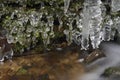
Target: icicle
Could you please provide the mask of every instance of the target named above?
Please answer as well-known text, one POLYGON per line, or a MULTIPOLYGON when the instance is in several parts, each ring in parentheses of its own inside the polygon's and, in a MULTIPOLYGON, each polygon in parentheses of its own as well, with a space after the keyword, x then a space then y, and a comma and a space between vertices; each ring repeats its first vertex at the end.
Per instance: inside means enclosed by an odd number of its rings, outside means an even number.
POLYGON ((82 49, 86 49, 85 50, 88 48, 89 44, 89 35, 90 25, 89 27, 90 23, 90 17, 89 13, 88 4, 86 2, 88 0, 85 1, 84 6, 83 13, 82 18, 83 16, 82 24, 83 22, 82 33, 82 39, 81 43, 82 49))
POLYGON ((104 19, 106 16, 106 10, 107 12, 105 5, 103 4, 101 4, 101 10, 102 14, 101 15, 104 19))
POLYGON ((30 20, 30 23, 33 27, 38 25, 39 19, 38 13, 34 11, 30 13, 32 14, 29 16, 30 20))
POLYGON ((103 37, 102 35, 103 39, 101 40, 107 41, 111 40, 112 27, 113 23, 113 22, 110 16, 107 16, 106 20, 105 18, 106 21, 104 25, 103 26, 103 37))
POLYGON ((69 29, 68 30, 64 30, 64 34, 66 35, 66 39, 68 43, 69 46, 72 42, 72 31, 73 27, 72 26, 72 21, 69 26, 69 29))
POLYGON ((102 4, 101 0, 96 0, 98 1, 94 0, 93 0, 94 4, 95 5, 91 4, 91 7, 89 7, 91 11, 90 10, 91 16, 90 14, 91 18, 90 23, 91 21, 90 30, 90 35, 91 43, 94 49, 99 47, 99 45, 101 41, 102 36, 101 35, 101 30, 102 26, 101 28, 102 18, 102 14, 101 16, 102 12, 101 7, 101 2, 102 4))
POLYGON ((66 14, 68 10, 70 2, 70 0, 64 0, 64 13, 66 14))
POLYGON ((120 0, 111 0, 112 2, 111 1, 112 12, 116 12, 120 10, 120 0))
POLYGON ((72 32, 72 40, 78 45, 82 44, 81 43, 82 35, 80 31, 74 30, 72 32))
POLYGON ((48 23, 46 23, 42 21, 41 24, 41 32, 40 30, 43 41, 44 47, 47 48, 47 46, 50 42, 49 39, 50 41, 49 37, 48 32, 50 32, 50 27, 48 27, 48 23))
POLYGON ((78 15, 76 18, 77 23, 76 21, 77 28, 81 31, 82 27, 83 27, 82 24, 82 20, 78 15))
POLYGON ((120 17, 116 17, 115 19, 114 17, 114 26, 117 30, 120 35, 120 17))
POLYGON ((53 38, 55 35, 53 30, 54 26, 53 24, 54 20, 53 15, 49 15, 51 16, 48 16, 48 24, 50 28, 50 31, 49 36, 53 38))
POLYGON ((73 26, 74 16, 76 14, 72 13, 70 13, 65 16, 68 17, 68 21, 67 19, 68 23, 67 21, 68 29, 69 30, 64 30, 64 34, 66 35, 66 39, 68 43, 69 46, 71 44, 73 40, 72 36, 73 32, 72 34, 73 30, 73 26))
POLYGON ((75 18, 77 22, 76 23, 77 26, 76 29, 75 28, 72 32, 72 40, 78 45, 82 44, 81 43, 82 37, 81 28, 82 30, 82 20, 79 16, 75 16, 77 17, 75 18))
POLYGON ((117 37, 117 41, 120 42, 120 17, 118 16, 119 17, 114 17, 113 20, 113 24, 112 29, 111 38, 115 39, 113 38, 116 36, 117 37), (117 35, 116 33, 117 30, 117 35))
POLYGON ((60 30, 63 26, 63 22, 59 16, 59 22, 60 24, 58 28, 59 30, 60 32, 60 30))
POLYGON ((100 35, 101 27, 102 20, 101 11, 102 13, 101 8, 101 1, 99 0, 85 0, 83 12, 83 17, 82 15, 83 19, 82 22, 83 20, 82 35, 82 39, 81 43, 82 49, 86 49, 84 50, 88 49, 89 43, 89 35, 90 37, 92 46, 94 47, 92 48, 98 48, 99 45, 101 41, 101 33, 100 35))

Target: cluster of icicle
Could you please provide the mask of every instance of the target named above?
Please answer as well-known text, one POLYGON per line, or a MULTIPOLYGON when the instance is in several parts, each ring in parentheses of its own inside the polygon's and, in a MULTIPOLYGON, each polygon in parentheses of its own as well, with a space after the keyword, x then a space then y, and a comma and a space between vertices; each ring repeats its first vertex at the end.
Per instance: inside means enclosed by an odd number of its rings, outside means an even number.
POLYGON ((21 53, 25 52, 24 51, 24 47, 25 48, 28 50, 30 50, 31 45, 31 43, 33 48, 35 47, 37 42, 38 42, 38 39, 36 38, 40 37, 40 33, 41 35, 42 40, 43 38, 43 42, 45 46, 50 43, 50 38, 53 37, 54 37, 53 26, 53 17, 52 15, 48 15, 46 12, 47 17, 45 18, 49 21, 47 22, 40 20, 44 17, 43 14, 45 14, 41 12, 40 14, 40 12, 32 11, 29 13, 25 13, 24 10, 15 10, 11 15, 10 19, 6 19, 4 22, 4 26, 6 27, 4 27, 8 32, 8 34, 6 35, 8 43, 14 43, 14 44, 18 43, 20 44, 19 47, 20 47, 21 44, 21 48, 19 48, 20 52, 21 53), (16 15, 18 19, 14 19, 14 16, 16 15))
MULTIPOLYGON (((104 0, 107 1, 103 3, 101 0, 84 0, 83 9, 79 14, 79 15, 73 12, 71 12, 69 11, 69 7, 71 0, 64 0, 64 14, 67 19, 64 26, 68 26, 68 28, 64 30, 64 34, 66 35, 66 40, 68 41, 68 45, 69 45, 74 41, 76 44, 81 45, 81 49, 87 50, 89 47, 90 43, 94 49, 99 47, 99 45, 101 42, 102 41, 106 41, 113 40, 117 30, 118 33, 118 37, 120 38, 120 17, 118 16, 113 16, 106 14, 107 11, 105 5, 103 4, 109 4, 111 8, 110 14, 118 13, 120 10, 120 0, 104 0), (76 21, 75 26, 74 23, 73 25, 74 21, 76 21)), ((54 14, 49 14, 48 15, 49 11, 41 12, 43 11, 37 11, 39 12, 32 10, 29 12, 28 10, 28 12, 21 8, 20 10, 16 9, 16 10, 12 12, 11 16, 4 20, 3 23, 4 28, 7 30, 8 34, 6 35, 8 43, 18 43, 22 46, 17 50, 21 50, 20 53, 24 52, 24 48, 28 48, 26 49, 29 50, 32 43, 32 47, 36 46, 37 40, 40 36, 41 37, 45 46, 46 47, 49 43, 50 45, 50 39, 55 37, 56 36, 54 32, 54 14), (16 18, 15 16, 17 16, 17 20, 16 18)), ((60 23, 59 27, 60 29, 63 25, 63 21, 61 19, 59 14, 57 14, 57 16, 59 19, 59 23, 60 23)), ((4 57, 5 54, 6 57, 6 53, 1 55, 2 52, 0 54, 0 60, 2 61, 4 57)), ((40 8, 44 10, 45 7, 43 6, 40 8)), ((5 10, 7 12, 8 12, 6 8, 5 10)), ((2 50, 3 49, 0 49, 1 52, 2 50)))
MULTIPOLYGON (((114 39, 115 33, 117 29, 119 33, 120 31, 120 17, 115 17, 111 18, 111 15, 107 15, 106 13, 106 9, 104 5, 101 0, 85 0, 84 2, 84 6, 82 12, 80 14, 80 18, 78 15, 76 18, 77 22, 77 26, 78 30, 72 28, 75 27, 70 25, 69 30, 65 30, 64 33, 65 33, 67 37, 67 41, 71 43, 73 40, 76 44, 81 45, 82 49, 86 50, 89 49, 90 42, 89 44, 90 41, 91 43, 91 44, 94 49, 99 47, 99 45, 101 42, 102 41, 108 41, 114 39)), ((120 0, 112 0, 110 5, 112 9, 111 12, 111 13, 113 12, 114 13, 120 10, 120 0)), ((68 5, 65 5, 65 12, 66 14, 69 5, 69 3, 67 2, 71 2, 69 0, 65 0, 65 4, 68 4, 68 5)))
MULTIPOLYGON (((71 0, 64 0, 64 13, 66 18, 68 18, 68 20, 66 23, 68 27, 65 31, 64 29, 64 33, 66 36, 66 40, 68 41, 68 45, 69 45, 74 41, 76 44, 81 45, 82 48, 80 49, 85 49, 85 50, 89 49, 89 43, 90 41, 93 47, 94 48, 98 48, 101 41, 108 41, 114 38, 115 33, 116 29, 120 32, 119 23, 120 25, 120 19, 119 17, 115 17, 111 18, 111 15, 107 15, 106 12, 106 8, 102 2, 101 0, 85 0, 83 6, 83 10, 78 15, 69 11, 69 7, 71 0), (76 20, 76 26, 73 25, 74 20, 76 20)), ((46 45, 50 44, 50 38, 54 38, 55 35, 53 30, 54 26, 53 22, 54 22, 53 14, 48 14, 48 12, 39 12, 33 11, 26 13, 21 13, 25 11, 21 9, 22 10, 15 10, 11 15, 11 19, 7 18, 4 22, 5 29, 10 33, 7 36, 8 42, 11 43, 15 43, 19 42, 22 47, 21 52, 24 52, 24 48, 23 47, 27 48, 29 51, 30 47, 30 46, 32 42, 32 46, 36 45, 37 41, 37 38, 40 37, 40 33, 42 38, 42 39, 45 46, 48 46, 46 45), (18 19, 14 19, 14 15, 18 15, 18 19), (40 19, 45 19, 46 16, 47 22, 40 19), (30 23, 30 25, 27 24, 30 23), (45 17, 44 16, 45 14, 45 17)), ((117 13, 120 9, 120 4, 119 6, 120 0, 112 0, 110 4, 111 6, 111 12, 117 13)), ((63 24, 63 22, 60 18, 59 20, 60 25, 59 29, 63 24)), ((42 6, 42 9, 44 9, 44 6, 42 6)), ((109 3, 109 0, 106 0, 106 2, 108 1, 109 3)), ((57 14, 59 18, 59 16, 61 15, 57 14)))

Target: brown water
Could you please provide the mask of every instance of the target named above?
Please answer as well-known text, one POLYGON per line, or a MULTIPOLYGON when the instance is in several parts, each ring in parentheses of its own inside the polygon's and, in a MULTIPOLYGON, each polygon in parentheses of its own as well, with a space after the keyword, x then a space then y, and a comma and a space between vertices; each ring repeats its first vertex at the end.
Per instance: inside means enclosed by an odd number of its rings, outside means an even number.
POLYGON ((6 62, 0 64, 0 80, 77 80, 74 78, 76 78, 84 73, 84 68, 82 64, 78 63, 78 53, 73 51, 69 51, 63 52, 65 51, 61 52, 60 52, 53 51, 49 52, 43 55, 44 54, 38 54, 25 56, 19 57, 14 57, 13 60, 9 61, 11 60, 4 61, 6 62))
POLYGON ((79 62, 79 59, 80 55, 85 54, 87 53, 80 51, 79 47, 76 47, 72 46, 59 51, 60 50, 52 50, 47 52, 43 54, 42 54, 38 51, 39 52, 32 51, 26 52, 28 53, 32 54, 31 55, 16 57, 15 56, 12 60, 8 60, 3 63, 0 64, 0 80, 105 80, 100 77, 100 76, 106 68, 107 68, 113 65, 111 63, 112 60, 115 65, 117 60, 119 63, 119 58, 117 58, 118 54, 120 54, 115 51, 117 51, 118 50, 114 50, 117 49, 117 48, 119 49, 118 45, 114 44, 111 45, 112 44, 108 44, 110 43, 103 45, 104 51, 105 52, 107 57, 100 58, 98 57, 102 57, 101 55, 103 55, 101 51, 98 49, 94 50, 90 55, 84 56, 83 55, 84 59, 86 56, 85 62, 90 64, 84 65, 84 64, 79 62), (85 70, 90 70, 90 72, 86 72, 85 70), (99 56, 96 57, 96 53, 98 55, 99 53, 99 56), (111 57, 113 57, 117 57, 114 59, 111 57), (111 50, 113 51, 112 54, 110 50, 111 50), (117 53, 116 54, 114 53, 113 55, 113 52, 115 52, 117 53), (92 64, 91 61, 94 61, 92 64), (113 47, 114 47, 116 48, 114 49, 114 48, 113 47), (96 65, 96 69, 95 67, 96 65), (111 64, 108 64, 109 63, 111 64), (105 64, 107 65, 104 65, 105 64))

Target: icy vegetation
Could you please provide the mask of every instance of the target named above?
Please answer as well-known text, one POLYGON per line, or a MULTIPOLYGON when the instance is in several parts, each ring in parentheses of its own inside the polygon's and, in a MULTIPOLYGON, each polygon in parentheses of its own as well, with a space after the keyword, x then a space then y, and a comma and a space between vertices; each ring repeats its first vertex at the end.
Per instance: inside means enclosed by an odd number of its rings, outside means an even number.
POLYGON ((90 45, 94 48, 98 48, 101 41, 107 41, 114 40, 114 39, 116 35, 119 40, 120 38, 120 4, 120 0, 62 0, 50 0, 52 1, 46 0, 38 0, 34 1, 22 0, 15 0, 9 1, 1 0, 0 3, 0 26, 1 26, 5 29, 7 34, 5 35, 9 44, 14 44, 13 52, 22 53, 26 50, 29 50, 37 45, 37 43, 41 43, 45 48, 50 44, 52 39, 60 37, 62 35, 66 35, 66 40, 68 44, 69 45, 74 42, 75 43, 80 46, 81 46, 81 49, 88 50, 90 45))
MULTIPOLYGON (((66 24, 67 28, 63 31, 66 36, 66 40, 68 41, 68 45, 69 45, 74 41, 76 44, 81 45, 82 48, 80 49, 85 49, 85 50, 89 49, 89 41, 90 41, 93 48, 98 48, 101 41, 108 41, 115 38, 114 37, 114 36, 117 29, 119 33, 120 31, 120 27, 119 29, 120 22, 120 18, 119 16, 113 17, 110 15, 106 14, 106 8, 104 4, 101 0, 85 0, 83 4, 83 10, 77 15, 76 13, 69 11, 70 1, 71 0, 64 0, 64 10, 63 10, 65 14, 63 14, 67 19, 67 20, 64 24, 66 24), (74 20, 76 20, 76 26, 73 25, 74 20)), ((55 36, 54 31, 54 22, 55 18, 53 16, 55 15, 52 13, 48 13, 45 9, 44 3, 41 3, 41 10, 39 11, 32 10, 27 12, 24 12, 24 9, 20 8, 18 11, 17 9, 12 12, 10 17, 5 17, 8 18, 4 20, 3 23, 4 28, 8 31, 8 34, 6 35, 8 40, 8 43, 15 43, 19 42, 20 45, 22 45, 28 49, 29 51, 31 44, 28 43, 32 43, 33 48, 36 44, 38 40, 37 39, 40 35, 42 39, 45 46, 48 46, 46 45, 50 44, 50 38, 52 38, 55 36), (27 45, 24 46, 24 44, 25 44, 27 45), (28 35, 23 35, 26 34, 28 35), (15 19, 16 18, 18 19, 15 19)), ((110 2, 106 1, 107 4, 111 4, 111 13, 113 13, 119 11, 120 7, 119 5, 120 1, 118 0, 113 0, 110 2)), ((56 14, 59 19, 59 27, 60 29, 62 25, 63 27, 63 21, 60 19, 61 14, 56 14)), ((52 1, 50 5, 54 5, 52 1)), ((5 5, 1 4, 2 7, 5 7, 3 6, 5 5)), ((7 9, 2 8, 5 10, 7 9)), ((21 50, 22 52, 24 51, 22 50, 21 50)))
MULTIPOLYGON (((102 41, 108 41, 113 40, 115 35, 116 31, 118 31, 118 35, 119 35, 120 29, 120 18, 119 16, 113 17, 110 15, 106 14, 106 9, 104 5, 105 4, 100 1, 102 0, 85 0, 84 3, 84 5, 82 13, 80 13, 80 15, 81 17, 77 19, 77 28, 79 28, 79 31, 76 31, 73 29, 70 31, 73 32, 73 36, 72 39, 75 43, 79 45, 80 43, 81 45, 82 49, 86 50, 89 49, 89 42, 91 42, 91 44, 94 49, 99 47, 99 45, 101 42, 102 41)), ((110 13, 116 12, 119 11, 120 7, 119 4, 119 0, 117 1, 113 0, 111 1, 112 11, 114 11, 110 13), (116 3, 118 4, 115 4, 116 3)), ((107 0, 106 2, 108 2, 107 0)), ((68 34, 67 35, 68 37, 68 34)))

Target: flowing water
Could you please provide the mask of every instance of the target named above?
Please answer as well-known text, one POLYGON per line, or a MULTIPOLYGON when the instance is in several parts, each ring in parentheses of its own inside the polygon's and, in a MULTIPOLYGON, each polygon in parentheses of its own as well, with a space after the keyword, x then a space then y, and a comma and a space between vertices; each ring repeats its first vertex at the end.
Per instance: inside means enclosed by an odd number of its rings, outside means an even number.
MULTIPOLYGON (((104 52, 106 56, 106 57, 99 59, 96 61, 87 66, 87 68, 90 68, 88 69, 93 68, 95 68, 93 70, 87 73, 83 76, 82 77, 80 80, 107 80, 104 78, 100 76, 104 73, 105 69, 110 68, 108 67, 120 66, 118 65, 120 62, 120 50, 119 52, 120 48, 120 45, 118 44, 108 42, 106 43, 102 43, 101 45, 102 49, 104 52)), ((114 80, 119 80, 117 79, 111 79, 114 80)))

